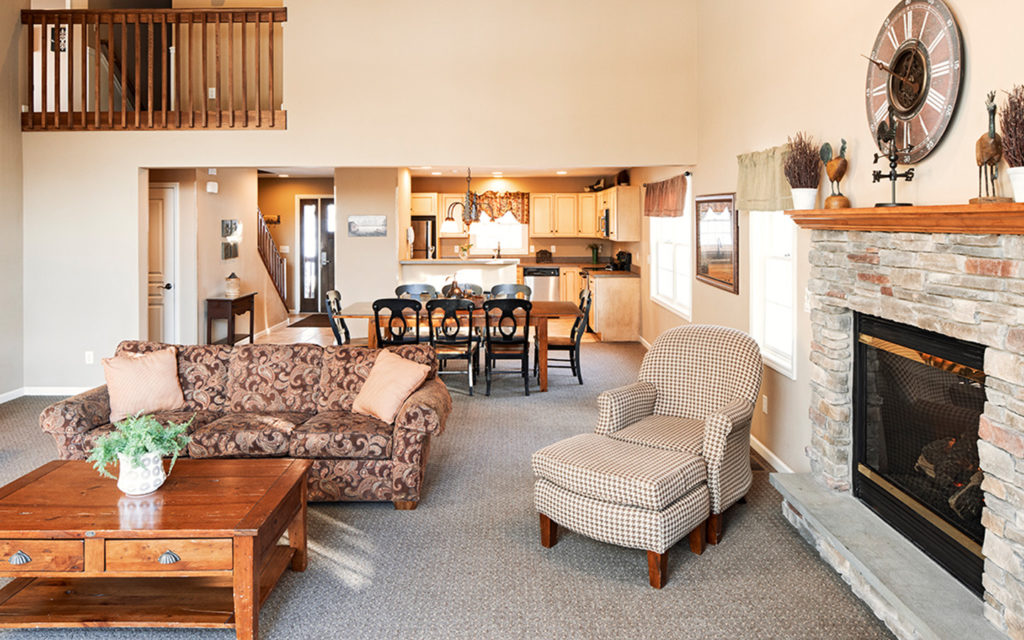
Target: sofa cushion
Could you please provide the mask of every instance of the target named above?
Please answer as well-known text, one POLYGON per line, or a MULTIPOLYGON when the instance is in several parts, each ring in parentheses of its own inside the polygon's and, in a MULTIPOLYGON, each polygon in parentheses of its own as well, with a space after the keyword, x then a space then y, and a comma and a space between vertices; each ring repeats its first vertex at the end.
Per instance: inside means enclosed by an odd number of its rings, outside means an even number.
MULTIPOLYGON (((178 377, 185 400, 185 409, 193 411, 210 411, 224 413, 227 409, 227 385, 229 356, 232 347, 224 345, 177 345, 177 357, 178 377)), ((147 353, 169 346, 165 344, 145 341, 123 341, 118 345, 115 355, 127 353, 147 353)))
POLYGON ((231 413, 194 430, 188 447, 190 456, 194 458, 238 457, 282 457, 288 455, 289 441, 290 435, 297 425, 309 418, 309 414, 293 412, 273 412, 264 414, 250 413, 231 413))
POLYGON ((406 359, 385 350, 379 353, 370 374, 353 403, 353 412, 373 416, 392 425, 398 412, 406 400, 424 381, 429 372, 429 367, 406 359))
POLYGON ((580 434, 555 443, 539 450, 532 457, 533 470, 537 476, 573 493, 615 504, 623 504, 658 511, 664 509, 702 483, 707 479, 705 462, 701 457, 692 454, 632 444, 595 434, 580 434))
POLYGON ((705 422, 701 420, 658 415, 650 415, 622 429, 612 432, 609 437, 622 441, 676 451, 682 451, 698 456, 702 455, 705 422))
MULTIPOLYGON (((354 400, 360 391, 373 366, 379 351, 365 347, 337 346, 324 347, 320 379, 316 395, 317 411, 351 411, 354 400)), ((437 368, 437 359, 433 348, 426 344, 417 344, 388 347, 387 350, 414 362, 430 366, 427 379, 434 378, 437 368)))
POLYGON ((184 407, 184 399, 177 373, 176 349, 172 346, 144 354, 127 354, 103 359, 102 364, 110 399, 110 421, 116 423, 129 416, 161 410, 178 410, 184 407))
POLYGON ((289 456, 297 458, 350 458, 381 459, 390 457, 393 426, 385 423, 374 417, 350 412, 330 411, 317 414, 295 428, 290 435, 289 456))
POLYGON ((180 424, 192 419, 187 433, 193 433, 197 428, 210 423, 220 418, 223 414, 212 411, 160 411, 149 414, 164 425, 170 422, 180 424))
POLYGON ((322 346, 308 344, 271 345, 237 345, 231 352, 228 373, 228 398, 229 410, 233 413, 316 412, 315 393, 321 377, 322 346))

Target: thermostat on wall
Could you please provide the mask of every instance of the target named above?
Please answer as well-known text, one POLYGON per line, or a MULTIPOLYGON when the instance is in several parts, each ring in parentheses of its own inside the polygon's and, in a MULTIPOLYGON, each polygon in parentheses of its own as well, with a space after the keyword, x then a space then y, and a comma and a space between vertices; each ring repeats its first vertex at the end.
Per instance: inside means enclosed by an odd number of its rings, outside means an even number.
POLYGON ((206 184, 206 192, 215 194, 218 193, 219 187, 218 183, 215 181, 208 181, 206 184))

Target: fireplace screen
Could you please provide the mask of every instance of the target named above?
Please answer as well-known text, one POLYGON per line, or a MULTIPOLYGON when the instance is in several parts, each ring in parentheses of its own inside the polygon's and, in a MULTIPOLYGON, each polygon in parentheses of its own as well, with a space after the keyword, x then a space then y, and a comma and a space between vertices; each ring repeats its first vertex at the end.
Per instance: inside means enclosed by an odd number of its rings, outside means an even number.
POLYGON ((857 317, 854 450, 856 456, 855 493, 885 519, 967 584, 980 591, 983 495, 977 448, 979 419, 985 403, 983 347, 869 316, 857 317))

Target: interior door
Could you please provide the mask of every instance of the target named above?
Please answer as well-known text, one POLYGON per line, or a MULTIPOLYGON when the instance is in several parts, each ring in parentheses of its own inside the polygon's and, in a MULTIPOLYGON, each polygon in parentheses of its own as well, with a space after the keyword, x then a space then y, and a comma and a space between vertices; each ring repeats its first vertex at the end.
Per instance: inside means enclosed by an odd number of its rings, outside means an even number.
POLYGON ((324 292, 334 288, 334 248, 335 226, 335 207, 333 198, 302 198, 300 202, 300 295, 299 308, 300 312, 319 312, 324 310, 324 292))
POLYGON ((175 222, 177 214, 176 191, 173 186, 150 187, 149 202, 148 270, 148 339, 157 342, 173 343, 177 341, 175 320, 176 316, 176 292, 174 279, 175 269, 175 222))
POLYGON ((320 218, 320 294, 317 300, 320 311, 326 311, 325 304, 325 295, 327 291, 335 288, 334 282, 335 224, 335 206, 333 198, 321 198, 319 212, 320 218))

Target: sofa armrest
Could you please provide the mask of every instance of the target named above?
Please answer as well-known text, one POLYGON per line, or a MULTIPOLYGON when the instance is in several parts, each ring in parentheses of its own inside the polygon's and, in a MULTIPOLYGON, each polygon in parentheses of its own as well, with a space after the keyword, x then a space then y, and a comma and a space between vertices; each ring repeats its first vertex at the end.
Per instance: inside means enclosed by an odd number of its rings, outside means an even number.
POLYGON ((42 430, 55 438, 61 459, 74 459, 83 457, 81 442, 85 433, 99 426, 109 422, 110 412, 108 389, 104 385, 54 403, 43 410, 39 418, 39 423, 42 430))
POLYGON ((399 428, 427 433, 433 435, 440 434, 443 430, 452 407, 452 401, 451 396, 445 384, 435 377, 424 382, 405 402, 398 412, 395 422, 395 429, 399 428))
POLYGON ((625 427, 653 413, 657 393, 656 388, 652 383, 640 381, 629 385, 602 392, 598 397, 599 418, 595 432, 600 435, 607 435, 625 427))

